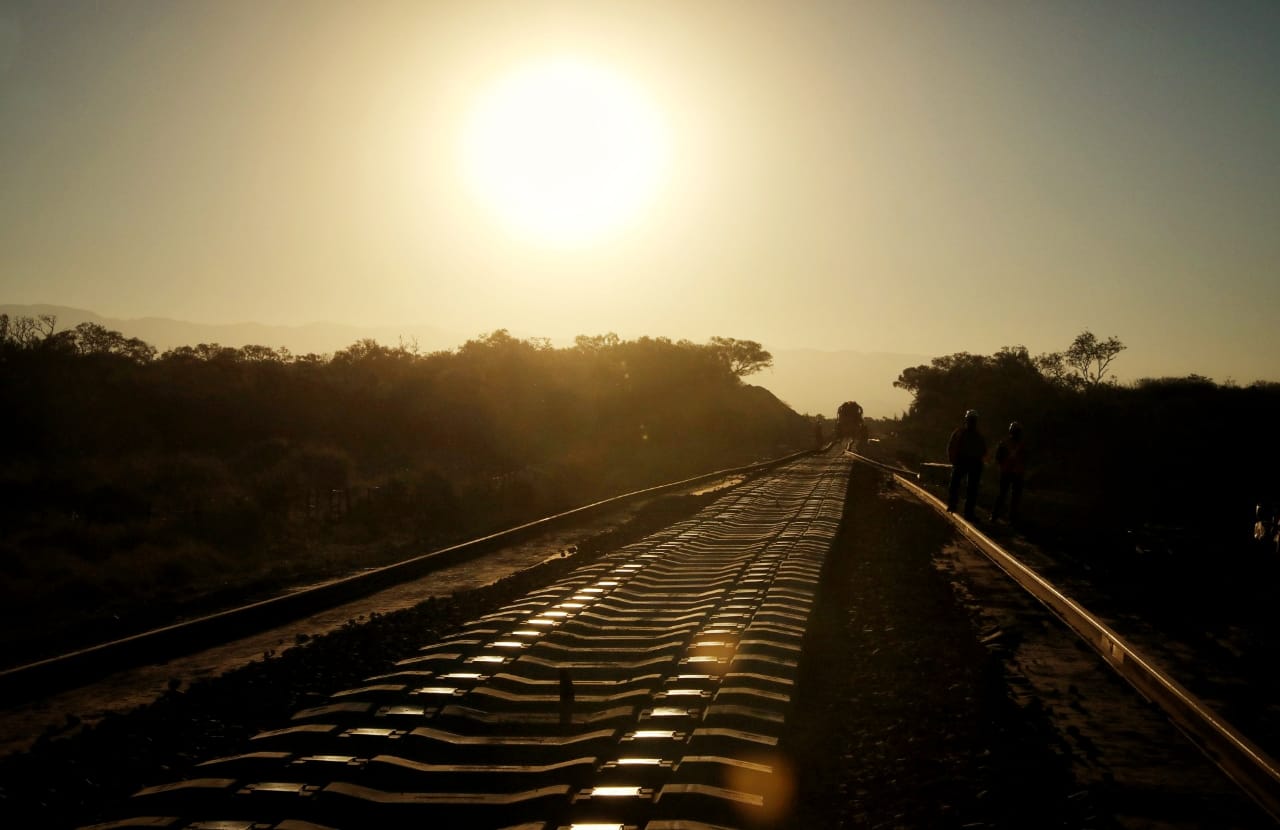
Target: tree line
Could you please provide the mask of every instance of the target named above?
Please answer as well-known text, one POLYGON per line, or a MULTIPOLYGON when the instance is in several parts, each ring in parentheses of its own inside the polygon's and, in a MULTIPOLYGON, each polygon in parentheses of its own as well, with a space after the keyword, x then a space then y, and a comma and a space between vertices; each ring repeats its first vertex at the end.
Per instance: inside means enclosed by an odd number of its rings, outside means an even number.
POLYGON ((806 447, 813 441, 810 422, 743 378, 771 364, 769 353, 754 341, 717 337, 706 343, 645 337, 627 341, 613 334, 580 337, 567 349, 497 330, 448 351, 423 353, 412 342, 390 346, 364 339, 332 354, 294 354, 279 348, 201 344, 163 351, 90 322, 60 332, 54 319, 0 317, 0 407, 9 426, 0 433, 0 571, 6 604, 30 605, 31 598, 59 591, 95 598, 111 580, 164 588, 214 581, 337 545, 375 545, 389 538, 424 545, 509 524, 628 490, 806 447))
POLYGON ((1071 499, 1079 508, 1077 515, 1095 524, 1135 525, 1145 521, 1247 527, 1256 501, 1280 498, 1280 446, 1273 438, 1280 419, 1280 383, 1259 382, 1244 387, 1199 376, 1148 378, 1121 385, 1109 376, 1112 364, 1125 347, 1117 337, 1102 339, 1085 330, 1065 351, 1034 356, 1023 346, 1008 346, 988 356, 957 352, 902 371, 895 385, 913 394, 912 405, 894 427, 914 450, 912 461, 939 459, 947 437, 969 407, 980 410, 982 427, 992 447, 1013 420, 1023 423, 1030 452, 1029 486, 1071 499))

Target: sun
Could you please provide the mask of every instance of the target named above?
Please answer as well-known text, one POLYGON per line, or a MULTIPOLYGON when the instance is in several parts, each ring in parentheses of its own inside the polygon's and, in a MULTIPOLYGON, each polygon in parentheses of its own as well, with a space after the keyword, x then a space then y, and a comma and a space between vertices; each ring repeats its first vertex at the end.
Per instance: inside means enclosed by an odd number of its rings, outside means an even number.
POLYGON ((472 194, 512 231, 539 243, 557 246, 578 246, 609 236, 635 218, 655 197, 666 173, 670 146, 664 121, 637 88, 605 67, 570 59, 556 59, 530 66, 499 82, 478 101, 468 120, 462 142, 465 175, 472 194))

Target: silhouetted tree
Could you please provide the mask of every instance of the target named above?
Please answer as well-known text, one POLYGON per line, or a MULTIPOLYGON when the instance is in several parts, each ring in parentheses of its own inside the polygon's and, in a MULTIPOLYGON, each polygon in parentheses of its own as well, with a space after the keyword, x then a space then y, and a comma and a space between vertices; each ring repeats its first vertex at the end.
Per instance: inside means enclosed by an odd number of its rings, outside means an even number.
POLYGON ((158 356, 152 347, 91 322, 59 332, 53 320, 0 317, 0 409, 8 419, 0 437, 0 552, 14 548, 33 569, 16 590, 49 591, 59 556, 95 556, 128 571, 134 555, 163 563, 177 557, 233 557, 247 569, 266 567, 269 552, 292 549, 320 534, 342 534, 352 543, 403 533, 435 538, 483 529, 636 487, 811 445, 811 425, 764 390, 744 384, 740 376, 769 359, 758 343, 725 339, 703 344, 659 338, 621 339, 615 334, 579 337, 572 348, 556 349, 545 339, 521 339, 502 329, 469 341, 454 351, 423 354, 410 343, 390 347, 365 339, 329 355, 299 355, 257 344, 234 348, 212 343, 175 347, 158 356), (332 523, 306 522, 320 501, 332 523), (84 517, 93 516, 96 536, 80 538, 84 517))
POLYGON ((1086 387, 1097 386, 1104 382, 1111 364, 1121 351, 1127 348, 1116 336, 1100 341, 1090 330, 1085 330, 1075 338, 1066 351, 1042 354, 1036 360, 1038 368, 1047 376, 1066 385, 1086 387))
POLYGON ((710 338, 710 347, 713 353, 728 366, 731 373, 738 377, 743 377, 773 366, 773 357, 759 342, 714 336, 710 338))
POLYGON ((82 322, 69 332, 63 332, 71 346, 82 355, 104 355, 120 357, 138 363, 145 363, 155 359, 157 349, 137 338, 126 338, 119 332, 107 329, 101 325, 89 322, 82 322))
POLYGON ((1280 385, 1260 383, 1242 388, 1234 384, 1220 385, 1203 376, 1143 379, 1127 386, 1108 381, 1108 367, 1124 346, 1116 337, 1102 342, 1085 331, 1067 351, 1031 359, 1023 347, 1006 348, 991 356, 962 353, 934 359, 930 365, 904 369, 895 385, 913 392, 913 401, 898 430, 921 461, 939 458, 946 433, 968 407, 977 408, 989 429, 1000 430, 1012 419, 1023 423, 1033 459, 1029 475, 1036 487, 1070 494, 1063 502, 1079 506, 1071 522, 1082 527, 1135 527, 1146 521, 1186 523, 1240 522, 1244 526, 1256 499, 1280 499, 1273 471, 1280 466, 1280 446, 1265 440, 1280 417, 1280 385))
POLYGON ((579 335, 575 338, 575 348, 585 353, 596 354, 616 348, 621 343, 620 339, 616 333, 610 332, 606 334, 593 336, 579 335))
POLYGON ((18 349, 33 349, 56 330, 56 317, 51 315, 43 315, 32 317, 23 316, 11 319, 6 315, 0 315, 3 321, 0 325, 0 341, 7 347, 18 349))

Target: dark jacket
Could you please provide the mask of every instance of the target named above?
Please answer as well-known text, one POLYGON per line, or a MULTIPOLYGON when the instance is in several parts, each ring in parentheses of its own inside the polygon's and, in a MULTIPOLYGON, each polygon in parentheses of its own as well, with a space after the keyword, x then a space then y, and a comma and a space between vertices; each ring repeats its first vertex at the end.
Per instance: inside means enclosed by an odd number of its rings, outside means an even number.
POLYGON ((1026 452, 1024 444, 1021 438, 1008 437, 999 444, 996 453, 996 459, 1002 473, 1010 475, 1021 476, 1025 473, 1026 465, 1026 452))
POLYGON ((977 429, 966 425, 955 428, 948 443, 947 452, 949 460, 952 464, 981 464, 985 458, 987 451, 986 441, 977 429))

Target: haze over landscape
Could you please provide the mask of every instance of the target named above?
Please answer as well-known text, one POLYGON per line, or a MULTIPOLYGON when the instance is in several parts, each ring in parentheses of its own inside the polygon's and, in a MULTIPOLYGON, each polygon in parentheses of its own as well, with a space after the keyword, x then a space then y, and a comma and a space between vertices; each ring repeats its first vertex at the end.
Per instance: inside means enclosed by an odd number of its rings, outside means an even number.
MULTIPOLYGON (((441 331, 443 348, 497 328, 568 344, 576 334, 757 339, 778 357, 774 371, 753 378, 801 410, 830 413, 841 399, 873 396, 786 354, 904 354, 908 365, 930 356, 1024 344, 1034 353, 1064 348, 1081 329, 1120 336, 1129 348, 1114 369, 1121 380, 1192 373, 1243 383, 1277 377, 1280 227, 1280 7, 1270 3, 574 3, 7 3, 0 16, 0 302, 85 308, 111 319, 167 318, 201 324, 297 326, 325 320, 376 333, 441 331)), ((892 373, 871 415, 896 415, 909 397, 888 387, 892 373)))
POLYGON ((1273 610, 1280 573, 1280 233, 1280 3, 1276 0, 366 0, 0 0, 0 827, 740 827, 1272 827, 1280 817, 1280 619, 1273 610))

